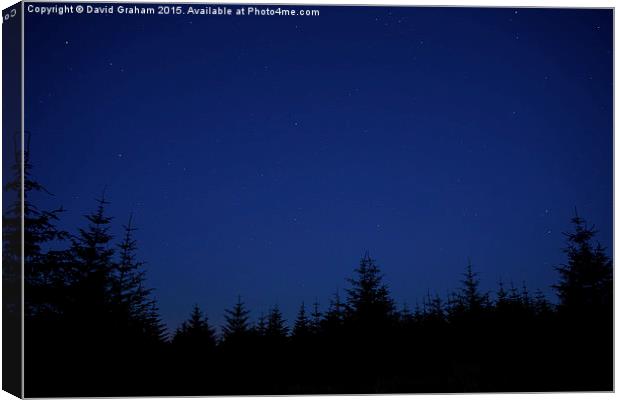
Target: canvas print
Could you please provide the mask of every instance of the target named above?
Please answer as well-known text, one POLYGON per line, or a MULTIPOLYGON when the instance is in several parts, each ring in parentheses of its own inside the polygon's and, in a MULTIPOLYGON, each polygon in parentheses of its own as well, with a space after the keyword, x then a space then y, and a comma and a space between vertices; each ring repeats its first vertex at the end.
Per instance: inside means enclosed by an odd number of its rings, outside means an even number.
POLYGON ((20 397, 170 396, 613 391, 613 9, 576 8, 445 7, 164 3, 60 3, 27 1, 3 11, 3 389, 20 397))

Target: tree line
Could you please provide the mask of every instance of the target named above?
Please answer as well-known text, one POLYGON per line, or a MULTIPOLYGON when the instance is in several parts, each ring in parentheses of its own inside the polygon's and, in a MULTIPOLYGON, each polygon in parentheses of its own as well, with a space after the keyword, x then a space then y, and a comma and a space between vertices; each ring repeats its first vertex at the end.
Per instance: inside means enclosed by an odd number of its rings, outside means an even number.
MULTIPOLYGON (((161 319, 153 290, 146 285, 145 266, 139 257, 133 217, 127 216, 122 237, 115 240, 110 232, 114 219, 106 213, 107 200, 104 192, 96 201, 93 212, 85 216, 84 225, 72 233, 57 228, 64 209, 41 210, 29 200, 32 193, 48 191, 33 178, 29 151, 24 151, 24 247, 25 383, 26 397, 85 396, 360 393, 613 390, 613 285, 611 260, 595 239, 596 230, 577 214, 571 219, 573 229, 565 234, 566 263, 556 267, 559 281, 553 286, 559 302, 550 302, 539 289, 533 293, 524 285, 500 282, 493 293, 483 291, 471 261, 465 266, 460 288, 443 297, 429 292, 418 305, 396 304, 376 260, 366 253, 360 259, 344 293, 336 292, 326 305, 301 303, 295 320, 286 322, 277 304, 254 321, 241 296, 225 313, 225 323, 219 334, 198 305, 188 312, 188 319, 173 332, 168 332, 161 319)), ((3 214, 3 279, 5 290, 16 291, 20 276, 21 210, 20 153, 16 152, 15 179, 5 185, 5 190, 14 194, 15 201, 3 214)), ((13 316, 20 307, 4 298, 3 312, 13 316)))

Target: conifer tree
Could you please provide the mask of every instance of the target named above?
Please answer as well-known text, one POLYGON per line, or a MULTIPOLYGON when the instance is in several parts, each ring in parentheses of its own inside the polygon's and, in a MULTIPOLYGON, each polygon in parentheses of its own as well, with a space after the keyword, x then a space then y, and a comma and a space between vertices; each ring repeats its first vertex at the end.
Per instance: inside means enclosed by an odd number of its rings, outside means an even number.
POLYGON ((404 302, 401 309, 398 314, 398 318, 400 323, 403 325, 407 325, 411 324, 414 320, 414 315, 409 308, 407 303, 405 302, 404 302))
POLYGON ((477 278, 477 273, 473 272, 471 261, 469 261, 464 274, 464 280, 461 281, 463 285, 459 297, 466 311, 470 313, 479 313, 484 309, 488 301, 488 295, 480 292, 479 287, 479 282, 477 278))
POLYGON ((311 324, 311 329, 312 333, 316 335, 320 332, 321 328, 322 313, 320 312, 318 299, 313 304, 313 311, 311 315, 312 319, 311 324))
POLYGON ((427 320, 434 324, 439 324, 445 322, 445 311, 443 302, 440 296, 437 294, 433 297, 431 297, 429 292, 428 297, 428 307, 427 320))
POLYGON ((419 323, 422 321, 423 317, 423 313, 418 301, 416 301, 416 305, 414 309, 413 316, 415 323, 419 323))
MULTIPOLYGON (((60 311, 62 292, 65 282, 62 266, 66 256, 65 251, 42 249, 47 244, 64 241, 69 235, 56 227, 60 214, 64 211, 62 207, 51 211, 44 211, 35 206, 29 198, 35 193, 43 193, 53 196, 49 191, 32 177, 32 165, 30 161, 30 135, 26 135, 26 147, 23 152, 23 204, 24 284, 29 296, 25 296, 25 313, 27 317, 44 313, 48 315, 60 311)), ((22 208, 22 155, 17 145, 14 146, 14 163, 11 167, 12 179, 4 185, 5 197, 9 205, 3 215, 3 279, 6 291, 17 290, 21 282, 22 208)), ((10 312, 12 295, 8 292, 3 303, 5 313, 10 312)), ((15 142, 19 139, 16 134, 15 142)))
POLYGON ((144 334, 147 341, 152 343, 159 344, 166 343, 168 338, 167 329, 161 318, 157 301, 157 299, 153 298, 147 302, 146 312, 142 315, 143 322, 141 325, 144 330, 144 334))
POLYGON ((226 325, 222 328, 223 336, 223 341, 226 343, 238 342, 246 338, 251 330, 248 322, 249 318, 249 312, 242 301, 240 296, 238 296, 237 302, 233 308, 225 311, 225 315, 226 325))
POLYGON ((288 329, 285 324, 286 321, 284 319, 278 305, 276 305, 271 309, 267 318, 266 335, 269 339, 280 340, 286 338, 288 333, 288 329))
POLYGON ((521 299, 523 307, 526 310, 530 310, 531 306, 531 301, 530 297, 529 292, 525 283, 526 282, 523 282, 521 294, 521 299))
POLYGON ((103 194, 97 201, 96 211, 86 216, 88 223, 87 228, 80 228, 78 235, 72 238, 72 269, 71 274, 73 299, 73 306, 77 308, 77 315, 81 318, 88 316, 92 322, 103 323, 109 317, 110 295, 113 288, 113 282, 112 278, 115 267, 113 260, 114 250, 111 246, 112 236, 109 231, 112 218, 105 214, 105 207, 109 204, 105 199, 105 195, 103 194))
POLYGON ((207 316, 203 313, 198 305, 195 305, 189 319, 181 324, 174 335, 173 344, 183 351, 188 351, 200 353, 210 352, 214 350, 215 346, 215 335, 213 330, 209 325, 207 316))
POLYGON ((137 286, 141 284, 144 280, 144 272, 140 269, 144 263, 136 260, 137 241, 133 238, 133 232, 137 230, 132 225, 133 216, 131 214, 127 224, 123 226, 124 230, 124 236, 122 241, 118 246, 120 259, 116 266, 115 271, 114 294, 115 300, 122 309, 120 312, 126 312, 130 317, 132 310, 132 302, 137 295, 135 292, 137 286))
POLYGON ((504 284, 502 280, 498 281, 498 289, 495 301, 494 308, 494 313, 504 322, 512 317, 511 315, 515 309, 511 294, 506 290, 504 284))
POLYGON ((255 332, 258 337, 263 337, 266 335, 267 329, 267 321, 265 315, 261 311, 261 313, 255 326, 254 329, 255 332))
POLYGON ((394 317, 394 305, 393 301, 390 297, 387 287, 383 282, 383 277, 375 261, 367 252, 361 259, 359 265, 355 270, 356 274, 355 278, 349 280, 351 288, 347 290, 347 302, 346 306, 347 312, 352 321, 359 322, 369 325, 374 325, 383 323, 394 317))
POLYGON ((127 224, 123 226, 125 232, 122 241, 118 246, 119 252, 119 262, 115 264, 114 273, 112 277, 112 297, 114 316, 120 326, 132 329, 132 334, 140 336, 146 335, 153 339, 163 335, 161 321, 158 315, 156 302, 151 298, 152 290, 145 287, 145 272, 143 268, 144 263, 137 260, 137 242, 132 234, 137 230, 131 225, 134 217, 130 216, 127 224))
POLYGON ((311 331, 311 323, 306 313, 305 304, 306 303, 302 302, 294 324, 293 333, 293 338, 300 340, 302 340, 308 337, 311 331))
POLYGON ((510 283, 509 300, 514 309, 519 308, 520 308, 522 303, 522 295, 514 285, 515 284, 511 281, 510 283))
POLYGON ((345 319, 345 306, 342 302, 340 297, 339 290, 336 290, 330 302, 329 308, 325 315, 324 321, 325 329, 328 334, 333 334, 339 330, 343 326, 345 319))
MULTIPOLYGON (((465 306, 459 293, 452 291, 447 295, 446 310, 446 314, 449 321, 455 322, 465 314, 465 306)), ((423 310, 421 313, 423 316, 425 313, 423 310)))
POLYGON ((499 289, 498 289, 496 302, 496 306, 500 307, 506 304, 506 303, 508 299, 508 294, 505 289, 504 286, 503 281, 500 280, 498 284, 499 289))
POLYGON ((541 290, 537 290, 535 294, 534 301, 534 306, 535 312, 538 317, 549 317, 549 315, 552 311, 551 305, 541 290))
POLYGON ((593 226, 589 227, 584 219, 576 213, 571 221, 575 231, 566 233, 567 244, 564 250, 568 258, 567 263, 556 268, 560 275, 560 282, 554 286, 560 300, 560 310, 565 313, 584 316, 595 311, 607 313, 611 312, 613 287, 612 278, 612 264, 603 247, 599 244, 594 245, 592 241, 597 232, 593 226))

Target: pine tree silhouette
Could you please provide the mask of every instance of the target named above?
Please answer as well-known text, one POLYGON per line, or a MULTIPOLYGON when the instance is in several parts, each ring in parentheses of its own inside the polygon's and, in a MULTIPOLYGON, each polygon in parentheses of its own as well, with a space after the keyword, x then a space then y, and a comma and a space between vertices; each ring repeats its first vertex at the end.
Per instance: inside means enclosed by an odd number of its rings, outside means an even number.
POLYGON ((582 390, 586 388, 610 391, 613 386, 613 275, 612 262, 600 244, 594 244, 593 240, 597 232, 593 226, 588 226, 587 222, 575 211, 575 215, 572 219, 573 231, 565 233, 566 241, 565 252, 568 258, 567 263, 556 267, 560 277, 560 282, 553 286, 559 298, 558 311, 559 323, 562 329, 556 344, 564 350, 557 357, 564 373, 573 390, 582 390), (572 365, 574 368, 565 368, 572 365))
POLYGON ((267 324, 265 333, 268 338, 274 341, 280 341, 286 339, 288 333, 288 329, 285 323, 286 322, 283 317, 278 305, 275 305, 270 311, 267 318, 267 324))
POLYGON ((496 306, 497 308, 501 308, 505 307, 508 301, 508 293, 505 289, 504 286, 503 281, 500 280, 498 283, 498 289, 497 293, 496 306))
POLYGON ((267 317, 267 321, 264 339, 265 347, 264 349, 266 353, 263 353, 273 372, 281 376, 287 372, 285 368, 286 363, 284 360, 288 355, 287 351, 289 342, 288 332, 289 331, 278 305, 275 305, 270 311, 267 317))
POLYGON ((341 329, 344 323, 345 319, 345 306, 342 302, 340 297, 339 290, 337 290, 330 301, 330 304, 328 310, 325 315, 324 321, 323 322, 324 328, 327 334, 332 335, 341 329))
POLYGON ((156 298, 147 300, 145 310, 140 317, 142 321, 143 332, 146 340, 156 344, 161 344, 167 342, 168 338, 167 326, 163 322, 160 313, 158 303, 156 298))
MULTIPOLYGON (((53 196, 47 189, 33 178, 30 157, 30 135, 26 134, 26 146, 23 153, 23 206, 24 284, 29 296, 25 296, 25 313, 26 317, 60 312, 60 308, 58 291, 62 290, 66 280, 62 273, 62 266, 66 256, 66 252, 42 248, 48 244, 62 242, 68 238, 68 233, 57 228, 60 214, 65 210, 61 207, 51 211, 41 211, 29 198, 35 193, 43 193, 53 196)), ((4 185, 6 199, 13 198, 3 215, 3 279, 6 291, 21 284, 21 254, 22 236, 21 232, 22 220, 22 157, 17 144, 14 150, 14 162, 11 167, 13 179, 4 185)), ((10 313, 15 307, 10 300, 3 303, 5 313, 10 313)), ((6 295, 5 299, 11 299, 16 296, 6 295)))
POLYGON ((255 332, 258 337, 262 337, 266 336, 267 330, 267 320, 263 312, 262 314, 262 311, 258 319, 254 328, 255 332))
POLYGON ((110 232, 110 224, 113 219, 105 214, 105 208, 108 204, 103 193, 97 201, 96 211, 86 216, 88 223, 87 228, 80 228, 78 235, 71 238, 72 244, 71 250, 72 262, 72 267, 69 274, 71 282, 71 313, 76 322, 97 331, 101 334, 109 328, 111 305, 111 295, 113 288, 113 274, 116 267, 113 258, 115 252, 111 243, 113 238, 110 232))
POLYGON ((441 298, 437 294, 434 296, 432 298, 429 292, 427 295, 427 307, 426 322, 435 325, 442 324, 445 320, 445 311, 443 302, 441 298))
POLYGON ((133 236, 136 229, 132 224, 134 216, 130 216, 127 224, 123 226, 125 232, 122 241, 118 246, 119 252, 119 261, 116 265, 111 278, 112 286, 112 305, 115 318, 119 327, 130 329, 129 335, 133 335, 142 340, 145 335, 156 341, 160 339, 164 334, 155 301, 151 298, 152 290, 145 287, 145 272, 143 268, 144 262, 137 261, 137 242, 133 236))
POLYGON ((293 338, 297 340, 302 340, 307 339, 311 332, 311 323, 306 313, 305 304, 306 303, 302 302, 294 324, 293 333, 293 338))
POLYGON ((464 280, 461 281, 463 285, 459 297, 467 313, 478 314, 488 305, 488 294, 481 293, 479 289, 479 282, 477 279, 477 273, 473 272, 471 261, 469 261, 464 274, 464 280))
POLYGON ((531 302, 530 295, 525 282, 524 281, 522 285, 521 298, 522 304, 524 309, 530 311, 532 306, 531 302))
POLYGON ((244 304, 241 300, 241 296, 238 296, 237 302, 233 308, 229 310, 225 310, 225 315, 226 325, 222 328, 223 336, 223 341, 228 344, 238 343, 248 338, 250 332, 249 319, 249 311, 246 309, 244 304))
MULTIPOLYGON (((65 250, 55 250, 57 246, 62 245, 69 235, 56 226, 63 211, 62 207, 51 211, 41 210, 32 202, 31 197, 36 193, 52 196, 43 185, 33 178, 30 157, 30 134, 26 133, 23 154, 19 145, 21 135, 15 134, 13 153, 14 159, 10 169, 10 179, 4 184, 2 248, 2 290, 3 346, 3 363, 8 366, 3 373, 6 384, 3 388, 21 380, 17 373, 23 365, 36 372, 30 376, 42 377, 47 365, 32 366, 36 356, 46 357, 48 348, 58 342, 59 324, 63 314, 66 281, 63 269, 67 254, 65 250), (24 339, 25 360, 22 359, 21 346, 15 345, 24 339), (22 318, 25 327, 22 331, 22 318), (24 268, 22 276, 22 260, 24 268)), ((11 393, 22 392, 20 388, 11 393)))
POLYGON ((383 282, 383 276, 375 262, 367 252, 361 259, 358 268, 355 269, 356 277, 348 280, 352 287, 347 290, 347 299, 346 308, 348 316, 352 321, 369 326, 377 324, 384 324, 394 316, 394 305, 393 301, 390 297, 387 287, 383 282))
POLYGON ((313 304, 313 310, 311 316, 311 330, 313 334, 317 335, 320 333, 321 329, 322 314, 319 307, 320 305, 317 299, 313 304))
POLYGON ((549 316, 552 311, 552 307, 545 295, 540 289, 536 291, 534 299, 534 305, 535 311, 537 316, 545 318, 549 318, 549 316))
POLYGON ((555 268, 560 273, 560 282, 554 287, 560 300, 560 311, 582 316, 586 315, 594 311, 610 312, 612 305, 612 266, 611 261, 606 255, 600 244, 592 245, 592 240, 597 232, 593 227, 589 227, 584 219, 576 213, 571 221, 574 226, 574 231, 566 233, 567 245, 564 250, 568 257, 568 263, 555 268))
POLYGON ((409 308, 408 303, 404 302, 401 309, 398 313, 398 319, 401 324, 406 325, 412 324, 414 320, 414 315, 409 308))
POLYGON ((199 354, 210 353, 215 349, 215 336, 214 331, 209 325, 207 316, 203 313, 198 305, 195 305, 188 320, 182 323, 176 332, 173 338, 173 345, 175 345, 183 351, 199 354))

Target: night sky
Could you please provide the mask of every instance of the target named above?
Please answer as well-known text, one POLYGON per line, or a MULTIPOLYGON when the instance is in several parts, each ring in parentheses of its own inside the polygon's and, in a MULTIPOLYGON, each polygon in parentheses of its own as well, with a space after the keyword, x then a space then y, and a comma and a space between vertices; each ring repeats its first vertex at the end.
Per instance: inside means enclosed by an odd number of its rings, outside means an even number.
POLYGON ((612 10, 340 7, 302 7, 320 9, 319 17, 273 17, 77 15, 51 16, 26 15, 26 129, 32 133, 31 153, 36 178, 55 195, 32 197, 41 208, 66 207, 61 226, 75 233, 105 187, 117 238, 131 211, 138 228, 139 256, 147 262, 148 282, 155 289, 164 320, 173 331, 197 302, 217 326, 223 322, 223 311, 242 296, 256 317, 278 303, 290 324, 301 301, 312 303, 318 297, 323 309, 337 288, 342 292, 365 249, 379 261, 395 300, 414 306, 429 290, 442 296, 458 286, 469 256, 486 290, 496 290, 498 279, 551 293, 558 276, 552 267, 565 260, 561 250, 574 208, 598 227, 601 245, 612 246, 612 10))

